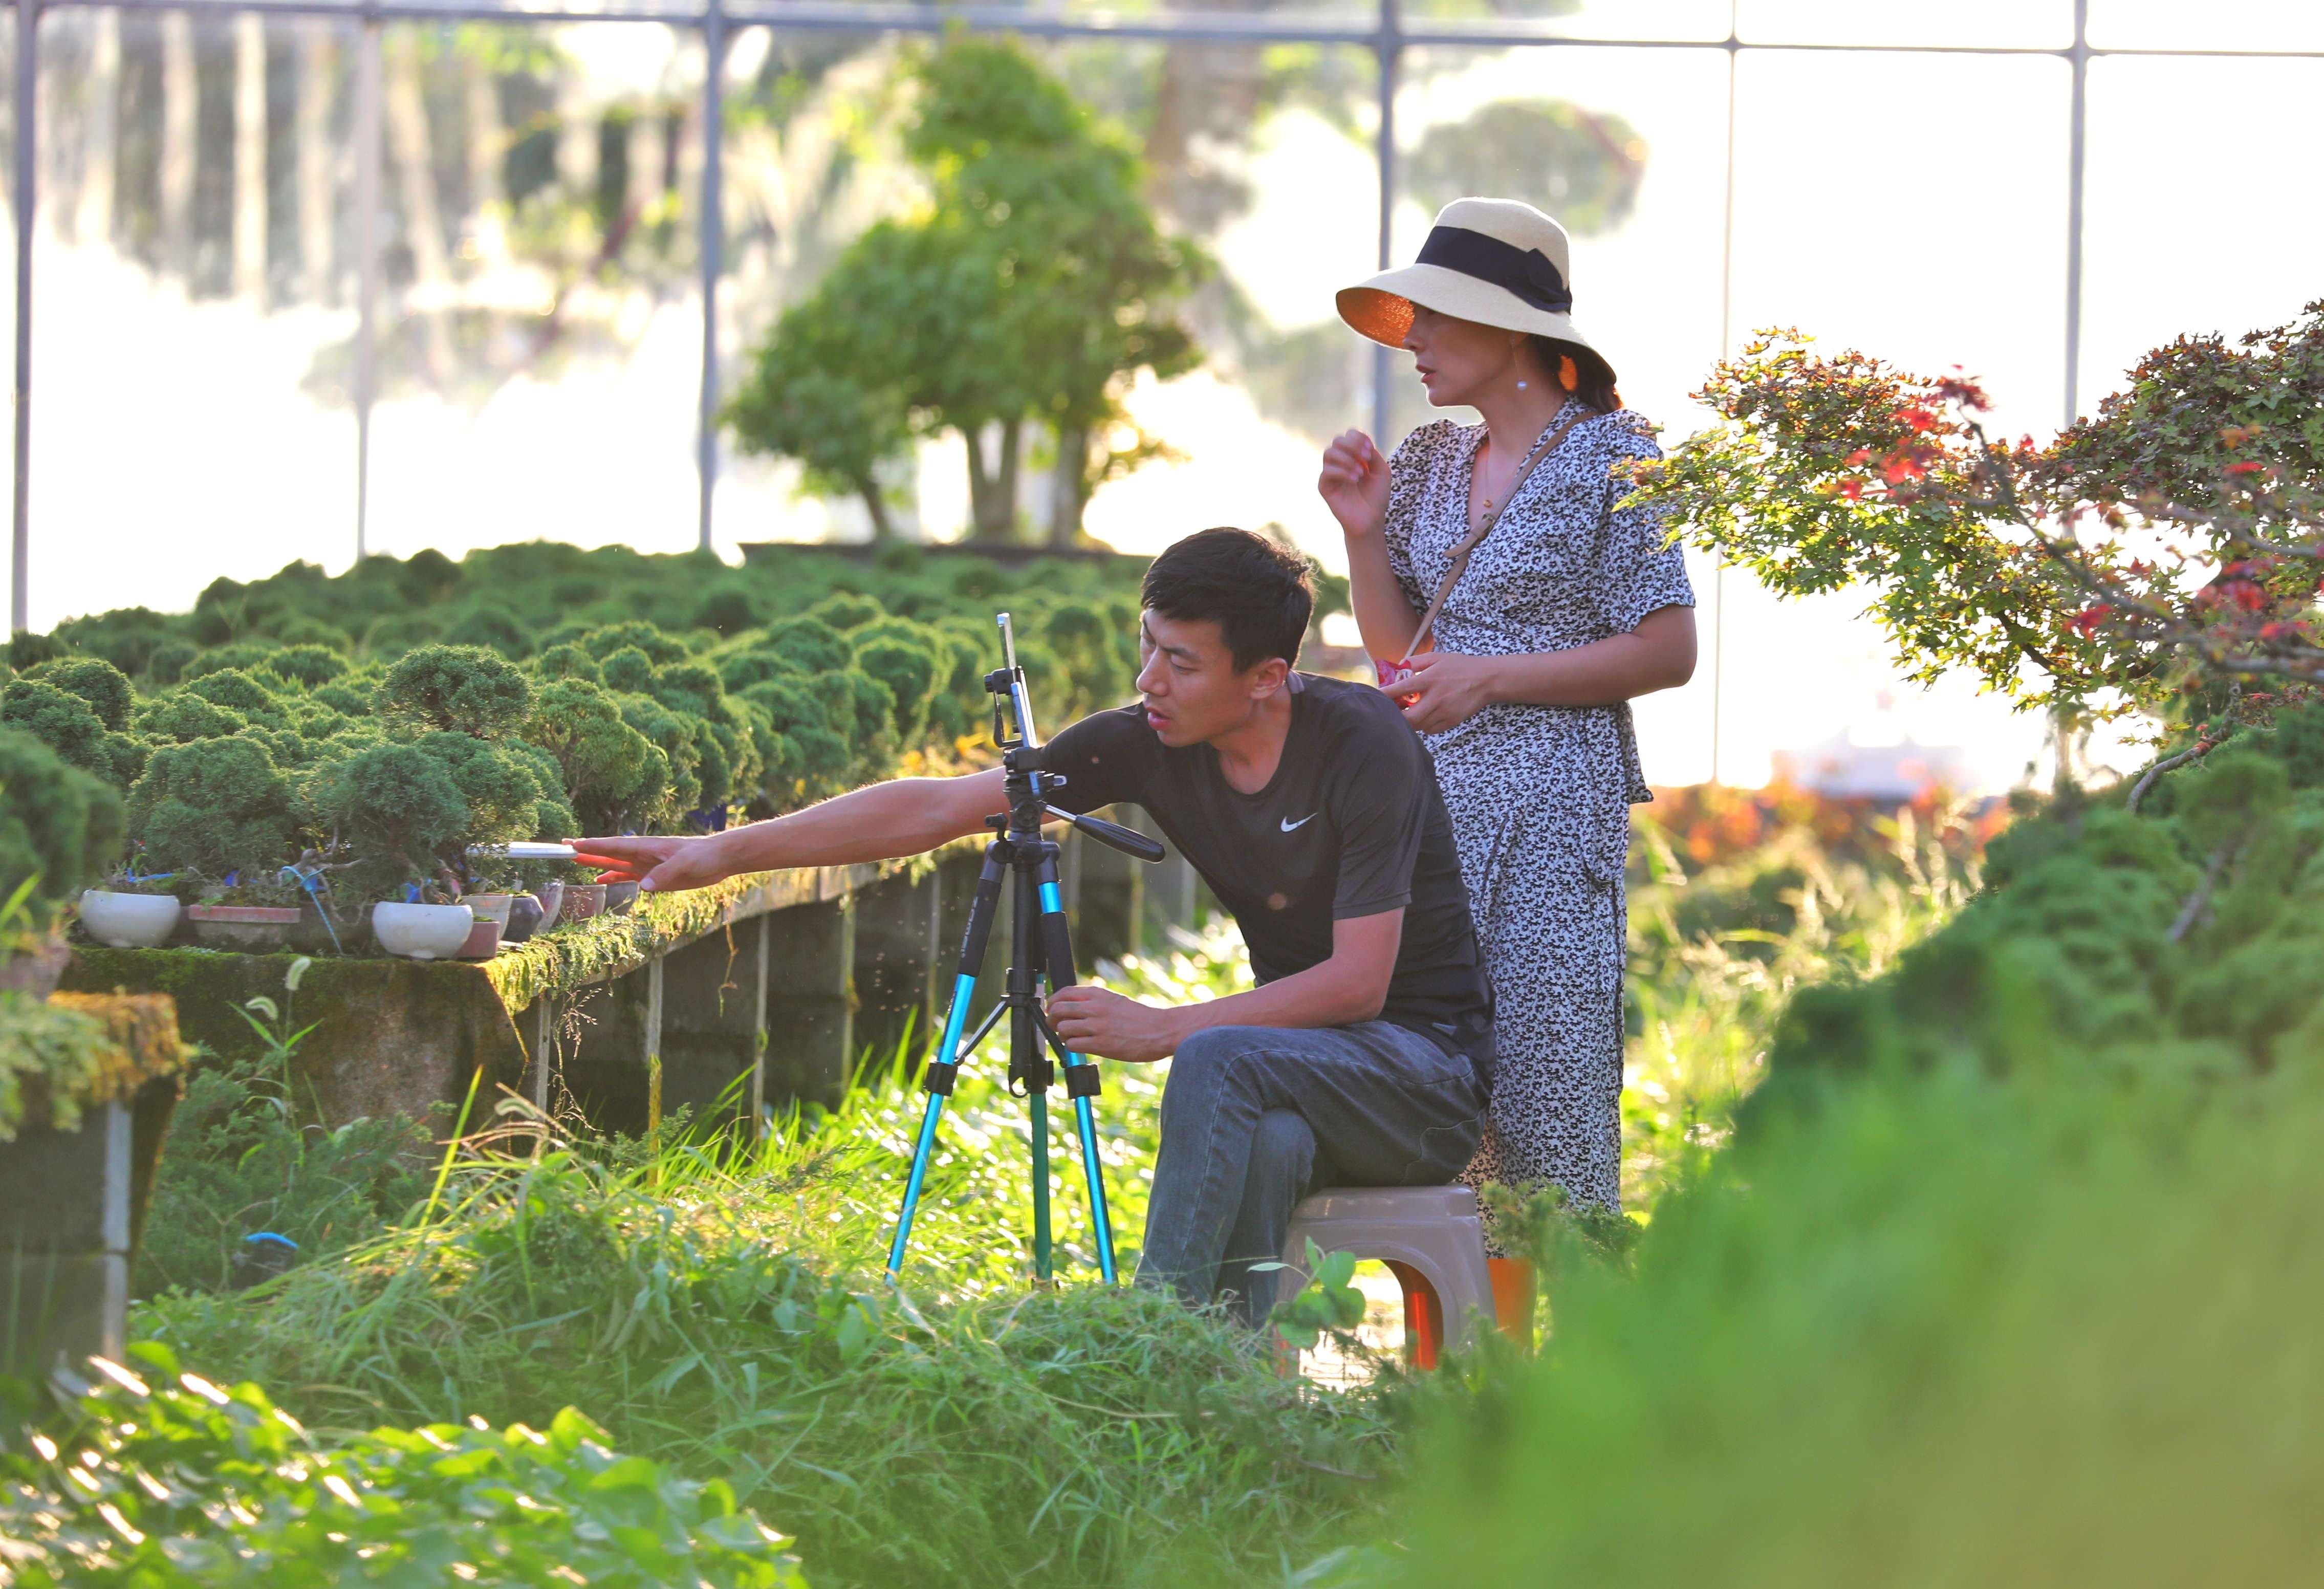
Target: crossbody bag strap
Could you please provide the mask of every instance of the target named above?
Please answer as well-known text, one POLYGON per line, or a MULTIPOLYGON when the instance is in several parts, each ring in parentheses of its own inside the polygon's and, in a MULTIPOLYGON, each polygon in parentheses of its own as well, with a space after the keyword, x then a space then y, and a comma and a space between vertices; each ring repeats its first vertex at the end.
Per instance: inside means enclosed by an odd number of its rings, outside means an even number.
POLYGON ((1471 555, 1511 505, 1531 476, 1554 452, 1568 432, 1591 413, 1574 405, 1580 411, 1559 425, 1541 442, 1498 508, 1489 514, 1453 548, 1450 567, 1437 587, 1400 663, 1409 661, 1425 643, 1444 603, 1466 568, 1471 555))

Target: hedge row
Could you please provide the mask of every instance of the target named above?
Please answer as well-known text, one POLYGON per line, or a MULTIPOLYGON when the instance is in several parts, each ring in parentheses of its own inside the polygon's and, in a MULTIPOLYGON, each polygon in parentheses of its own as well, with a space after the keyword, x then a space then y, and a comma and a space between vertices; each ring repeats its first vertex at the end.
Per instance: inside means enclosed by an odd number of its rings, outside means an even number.
POLYGON ((475 552, 456 564, 437 553, 368 559, 335 579, 303 563, 251 585, 220 579, 183 615, 121 608, 13 641, 1 705, 0 764, 11 812, 0 825, 0 884, 41 877, 41 896, 54 902, 124 859, 140 874, 170 873, 180 893, 232 883, 254 899, 299 857, 346 868, 367 898, 429 879, 471 845, 590 831, 687 830, 775 813, 903 767, 960 765, 986 721, 982 675, 999 661, 992 612, 1010 609, 1045 716, 1053 724, 1126 697, 1134 689, 1138 559, 1049 559, 1009 571, 982 559, 931 557, 907 547, 867 565, 811 549, 735 569, 712 559, 535 543, 475 552))

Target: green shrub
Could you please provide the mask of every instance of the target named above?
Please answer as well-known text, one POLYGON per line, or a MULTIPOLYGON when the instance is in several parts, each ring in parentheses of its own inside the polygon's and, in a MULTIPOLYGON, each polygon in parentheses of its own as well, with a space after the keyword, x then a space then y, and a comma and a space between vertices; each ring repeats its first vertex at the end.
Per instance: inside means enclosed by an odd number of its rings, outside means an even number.
POLYGON ((0 729, 0 901, 11 898, 29 883, 36 927, 45 927, 61 904, 103 876, 124 850, 124 820, 121 797, 105 782, 69 764, 40 741, 15 730, 0 729))
POLYGON ((179 691, 143 703, 132 714, 131 729, 141 737, 159 743, 184 744, 234 735, 246 725, 242 715, 191 694, 179 691))
POLYGON ((603 626, 589 631, 581 643, 590 655, 603 661, 621 651, 633 649, 642 651, 652 667, 677 661, 690 654, 684 642, 647 622, 631 621, 603 626))
POLYGON ((229 670, 246 670, 261 666, 275 649, 272 642, 254 640, 215 646, 207 649, 187 662, 181 670, 181 681, 189 683, 207 676, 229 670))
POLYGON ((32 670, 29 676, 78 697, 88 705, 107 730, 124 730, 134 697, 131 681, 123 670, 107 661, 93 656, 71 656, 43 663, 32 670))
POLYGON ((228 1584, 293 1589, 361 1582, 548 1586, 576 1582, 633 1589, 687 1584, 718 1589, 807 1589, 788 1542, 736 1505, 730 1486, 680 1480, 652 1461, 608 1450, 604 1432, 568 1407, 535 1429, 446 1423, 318 1441, 249 1382, 228 1390, 180 1370, 167 1349, 142 1344, 45 1430, 14 1429, 0 1446, 0 1517, 13 1582, 23 1589, 218 1589, 228 1584))
POLYGON ((238 869, 279 867, 295 855, 291 786, 267 749, 252 737, 237 735, 161 746, 154 751, 143 775, 129 793, 128 810, 131 833, 143 846, 149 871, 190 870, 216 879, 238 869))
POLYGON ((440 732, 421 735, 412 746, 444 767, 468 810, 462 845, 496 845, 539 836, 542 801, 561 802, 561 792, 552 782, 545 789, 532 762, 509 743, 493 744, 465 734, 440 732))
POLYGON ((2205 1080, 2198 1068, 2146 1067, 2136 1087, 2083 1069, 1994 1082, 1950 1066, 1914 1080, 1889 1070, 1761 1113, 1710 1182, 1658 1211, 1630 1274, 1583 1264, 1557 1283, 1554 1350, 1531 1364, 1489 1353, 1475 1401, 1435 1390, 1400 1551, 1366 1582, 1473 1584, 2272 1583, 2303 1577, 2314 1544, 2300 1496, 2324 1479, 2324 1443, 2309 1411, 2315 1353, 2300 1321, 2324 1306, 2324 1261, 2307 1234, 2324 1182, 2312 1145, 2324 1122, 2316 1088, 2205 1080))
POLYGON ((279 679, 310 690, 346 675, 351 665, 339 649, 310 642, 278 647, 263 659, 263 667, 279 679))
POLYGON ((633 827, 661 793, 669 762, 658 746, 623 720, 621 702, 600 686, 577 678, 567 678, 544 685, 535 696, 534 712, 523 736, 555 759, 567 800, 582 827, 593 833, 618 833, 633 827))
POLYGON ((153 684, 162 687, 173 686, 181 680, 184 668, 201 654, 202 648, 194 641, 184 639, 171 639, 159 643, 149 652, 144 672, 153 684))
POLYGON ((236 667, 206 672, 191 679, 181 687, 181 693, 236 713, 248 722, 280 721, 280 700, 254 676, 236 667))
POLYGON ((377 690, 378 708, 383 717, 418 727, 457 732, 485 739, 498 739, 516 731, 526 720, 531 706, 532 685, 519 668, 493 651, 473 646, 427 645, 408 652, 389 668, 377 690))
POLYGON ((72 765, 97 776, 110 778, 114 765, 106 749, 107 730, 96 711, 81 697, 38 678, 18 677, 0 688, 0 725, 34 736, 72 765))
POLYGON ((361 898, 390 898, 406 882, 429 877, 439 865, 459 862, 472 819, 467 803, 446 762, 412 744, 382 744, 362 750, 327 768, 318 778, 313 797, 319 818, 350 845, 356 860, 347 874, 361 898))

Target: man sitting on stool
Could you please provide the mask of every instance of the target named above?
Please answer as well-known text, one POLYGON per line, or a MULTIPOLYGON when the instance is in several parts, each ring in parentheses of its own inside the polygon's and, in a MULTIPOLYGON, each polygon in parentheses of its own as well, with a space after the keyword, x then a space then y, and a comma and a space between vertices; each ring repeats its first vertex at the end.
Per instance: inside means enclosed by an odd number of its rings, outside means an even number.
MULTIPOLYGON (((1214 528, 1177 541, 1153 562, 1142 583, 1140 702, 1082 719, 1043 747, 1043 768, 1065 779, 1051 803, 1081 814, 1118 802, 1142 806, 1238 920, 1259 986, 1204 1003, 1161 1009, 1085 984, 1059 990, 1047 1005, 1057 1035, 1074 1051, 1131 1063, 1173 1057, 1139 1281, 1171 1285, 1191 1304, 1231 1295, 1250 1323, 1263 1323, 1274 1299, 1273 1270, 1295 1204, 1314 1185, 1428 1185, 1448 1183, 1468 1164, 1485 1122, 1493 1057, 1489 1002, 1448 818, 1425 748, 1393 701, 1371 687, 1293 670, 1314 605, 1308 567, 1296 553, 1245 531, 1214 528)), ((861 863, 914 855, 985 831, 1007 804, 1000 769, 956 778, 898 780, 853 791, 792 814, 705 836, 576 840, 583 861, 659 892, 697 888, 740 873, 861 863)))

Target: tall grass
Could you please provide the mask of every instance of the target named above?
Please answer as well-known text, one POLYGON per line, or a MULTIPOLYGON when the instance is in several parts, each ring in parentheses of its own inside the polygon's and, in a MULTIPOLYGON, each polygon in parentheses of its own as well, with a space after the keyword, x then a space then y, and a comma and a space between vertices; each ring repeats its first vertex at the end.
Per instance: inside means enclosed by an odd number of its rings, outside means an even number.
POLYGON ((1978 884, 1977 856, 1944 841, 1961 814, 1946 809, 1923 821, 1911 810, 1865 821, 1867 844, 1828 845, 1806 824, 1782 828, 1766 841, 1690 868, 1647 808, 1641 811, 1635 845, 1628 991, 1629 1032, 1622 1099, 1625 1206, 1646 1218, 1665 1196, 1702 1173, 1729 1138, 1734 1110, 1761 1081, 1777 1021, 1794 993, 1805 985, 1876 978, 1961 907, 1978 884))
MULTIPOLYGON (((324 1431, 466 1418, 540 1424, 570 1403, 606 1427, 620 1446, 698 1479, 724 1479, 767 1521, 793 1533, 817 1586, 1319 1583, 1350 1543, 1399 1535, 1407 1520, 1390 1513, 1406 1390, 1396 1378, 1333 1393, 1277 1377, 1271 1355, 1222 1321, 1144 1292, 1100 1287, 1068 1113, 1053 1110, 1052 1197, 1058 1283, 1031 1286, 1029 1112, 1004 1086, 998 1039, 964 1067, 932 1167, 900 1288, 881 1272, 923 1099, 892 1057, 870 1066, 837 1111, 792 1113, 757 1142, 670 1125, 651 1141, 608 1141, 561 1122, 525 1157, 494 1151, 490 1132, 448 1159, 429 1200, 364 1242, 243 1296, 172 1293, 143 1307, 137 1325, 211 1379, 257 1379, 284 1406, 324 1431)), ((1903 835, 1891 867, 1832 864, 1811 845, 1693 871, 1663 862, 1637 895, 1632 1072, 1625 1100, 1635 1204, 1646 1206, 1693 1178, 1723 1141, 1728 1113, 1756 1078, 1774 1021, 1791 989, 1817 978, 1871 974, 1956 900, 1963 882, 1903 835)), ((1100 1112, 1102 1151, 1124 1271, 1134 1264, 1157 1139, 1163 1067, 1108 1066, 1100 1112)), ((1105 972, 1122 992, 1171 1002, 1213 998, 1249 984, 1239 940, 1225 928, 1105 972)), ((524 1141, 541 1131, 509 1099, 524 1141)))
MULTIPOLYGON (((884 1068, 832 1116, 789 1120, 764 1143, 666 1140, 655 1147, 570 1143, 521 1160, 473 1156, 453 1165, 434 1208, 328 1262, 307 1266, 245 1298, 172 1295, 143 1311, 142 1326, 211 1377, 254 1378, 308 1423, 327 1427, 463 1418, 539 1422, 578 1403, 623 1446, 695 1476, 724 1478, 760 1515, 797 1534, 816 1584, 1129 1584, 1283 1578, 1352 1529, 1373 1528, 1389 1428, 1376 1405, 1280 1380, 1268 1357, 1231 1326, 1144 1291, 1102 1289, 1086 1269, 1049 1291, 1027 1289, 1025 1106, 999 1083, 1000 1054, 989 1050, 966 1074, 900 1290, 879 1279, 905 1146, 921 1100, 884 1068)), ((1111 1067, 1105 1143, 1121 1227, 1138 1231, 1153 1139, 1155 1084, 1111 1067)), ((1184 956, 1132 973, 1133 986, 1214 990, 1233 975, 1224 957, 1184 956)), ((1061 1248, 1087 1247, 1077 1173, 1060 1130, 1056 1181, 1061 1248)))

